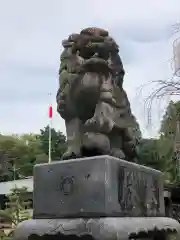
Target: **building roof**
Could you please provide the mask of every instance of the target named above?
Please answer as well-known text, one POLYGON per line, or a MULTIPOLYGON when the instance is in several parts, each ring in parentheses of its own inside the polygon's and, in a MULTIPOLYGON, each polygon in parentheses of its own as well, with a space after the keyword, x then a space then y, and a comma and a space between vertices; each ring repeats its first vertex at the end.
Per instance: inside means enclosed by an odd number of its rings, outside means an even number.
POLYGON ((0 182, 0 195, 6 195, 11 193, 11 189, 13 189, 15 187, 19 188, 26 187, 28 192, 33 192, 33 177, 28 178, 19 180, 4 182, 0 182))

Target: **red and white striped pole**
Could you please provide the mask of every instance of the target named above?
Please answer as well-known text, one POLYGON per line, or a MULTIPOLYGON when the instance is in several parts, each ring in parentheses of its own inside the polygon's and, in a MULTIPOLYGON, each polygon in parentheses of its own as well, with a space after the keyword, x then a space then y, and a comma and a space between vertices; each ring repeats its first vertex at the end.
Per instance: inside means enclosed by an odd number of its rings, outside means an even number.
POLYGON ((49 155, 48 162, 51 163, 51 135, 52 123, 53 109, 51 104, 49 107, 49 155))

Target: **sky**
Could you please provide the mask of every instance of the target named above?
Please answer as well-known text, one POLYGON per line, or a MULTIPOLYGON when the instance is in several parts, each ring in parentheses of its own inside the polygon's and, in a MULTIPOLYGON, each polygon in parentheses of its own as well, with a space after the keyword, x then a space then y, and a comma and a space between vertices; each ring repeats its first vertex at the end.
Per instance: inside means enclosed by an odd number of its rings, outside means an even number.
POLYGON ((173 34, 173 25, 180 22, 180 0, 153 0, 149 1, 143 0, 93 0, 89 1, 85 0, 68 1, 64 0, 33 0, 29 1, 19 0, 14 1, 10 0, 0 0, 0 30, 1 34, 0 39, 0 132, 6 134, 20 134, 32 132, 39 132, 39 129, 47 125, 49 121, 48 116, 48 106, 52 101, 54 110, 53 127, 65 133, 65 128, 64 121, 56 112, 56 102, 55 98, 58 87, 58 70, 60 62, 60 54, 62 50, 61 41, 67 38, 69 34, 78 32, 85 27, 94 26, 107 29, 120 46, 120 55, 122 59, 126 73, 124 81, 124 87, 128 94, 130 100, 133 113, 137 118, 144 136, 149 137, 156 136, 164 106, 153 109, 153 119, 151 128, 147 126, 147 116, 144 105, 144 100, 152 90, 152 86, 148 86, 140 95, 139 87, 146 84, 150 81, 161 79, 166 79, 172 75, 171 62, 173 55, 172 45, 173 41, 177 36, 173 34), (49 95, 50 91, 52 94, 51 98, 49 95))

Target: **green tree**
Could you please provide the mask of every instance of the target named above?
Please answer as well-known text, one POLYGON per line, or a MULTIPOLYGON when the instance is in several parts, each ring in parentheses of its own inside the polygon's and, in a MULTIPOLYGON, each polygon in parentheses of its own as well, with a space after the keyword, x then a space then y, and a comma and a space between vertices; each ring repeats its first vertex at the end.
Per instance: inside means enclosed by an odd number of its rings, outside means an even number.
POLYGON ((177 126, 177 121, 180 121, 180 101, 175 102, 171 101, 170 101, 169 105, 168 105, 165 113, 163 117, 163 120, 161 121, 160 134, 164 136, 165 137, 171 138, 175 138, 177 126))
POLYGON ((30 207, 30 203, 27 198, 27 188, 23 187, 24 188, 16 188, 12 189, 10 194, 8 195, 7 196, 9 200, 6 204, 7 206, 5 210, 0 210, 0 217, 4 219, 6 221, 12 224, 12 226, 16 226, 21 222, 30 218, 31 218, 31 215, 29 211, 30 207))
POLYGON ((159 156, 161 160, 164 165, 163 170, 165 174, 167 183, 173 183, 177 182, 177 167, 174 149, 174 138, 170 137, 166 137, 162 135, 159 138, 158 143, 159 141, 159 156))
POLYGON ((48 160, 46 156, 41 147, 41 142, 37 135, 31 134, 26 134, 19 136, 15 135, 9 136, 0 136, 0 181, 4 181, 16 179, 23 178, 27 176, 32 176, 33 172, 33 168, 34 164, 38 163, 38 162, 40 158, 42 163, 42 157, 44 157, 44 161, 48 160))
POLYGON ((160 170, 164 170, 164 164, 162 159, 159 154, 159 143, 158 139, 142 139, 140 142, 138 152, 139 160, 139 164, 140 164, 154 168, 160 170))
POLYGON ((30 206, 30 202, 28 201, 27 194, 27 188, 23 187, 24 188, 16 188, 16 187, 10 191, 12 192, 7 196, 9 200, 10 201, 5 204, 7 205, 6 209, 2 210, 0 210, 0 218, 4 220, 6 222, 11 224, 13 229, 21 222, 23 221, 32 218, 31 213, 29 210, 30 206))
POLYGON ((156 139, 143 139, 140 144, 139 149, 139 161, 140 163, 154 168, 160 170, 164 172, 166 182, 171 183, 176 183, 179 181, 177 169, 177 160, 175 150, 175 148, 177 141, 180 141, 180 133, 177 132, 177 122, 180 121, 180 102, 175 102, 171 101, 167 107, 166 111, 161 122, 160 131, 159 130, 160 136, 156 139))
MULTIPOLYGON (((51 148, 52 160, 59 160, 65 151, 67 146, 66 145, 66 138, 61 131, 56 131, 53 127, 51 130, 51 148)), ((41 148, 42 152, 48 155, 49 143, 49 126, 44 127, 46 128, 40 130, 40 134, 38 137, 38 138, 41 142, 41 148)))
MULTIPOLYGON (((17 150, 18 140, 13 136, 7 136, 1 135, 0 138, 0 143, 1 161, 1 166, 3 171, 1 174, 1 180, 13 180, 13 165, 17 162, 20 157, 18 153, 17 155, 17 150), (6 167, 4 168, 3 169, 3 164, 6 167)), ((22 153, 21 154, 22 156, 22 153)))
MULTIPOLYGON (((10 181, 10 180, 22 178, 33 175, 33 166, 38 163, 48 162, 49 135, 49 128, 48 126, 40 130, 40 134, 36 134, 12 135, 10 136, 0 135, 0 181, 10 181)), ((64 135, 59 131, 53 129, 51 130, 52 140, 52 160, 56 160, 60 159, 66 148, 66 139, 64 135)))
MULTIPOLYGON (((37 134, 25 134, 21 136, 20 135, 19 139, 24 148, 26 148, 26 152, 18 162, 17 169, 19 169, 18 172, 20 174, 23 176, 32 176, 33 172, 33 166, 37 163, 39 163, 39 156, 45 155, 42 150, 41 145, 41 140, 39 139, 37 134)), ((47 158, 44 157, 44 161, 42 162, 47 162, 47 158)))
POLYGON ((177 127, 179 120, 180 122, 180 101, 175 102, 171 101, 170 102, 168 106, 161 122, 160 133, 159 141, 160 149, 160 153, 161 157, 163 157, 165 165, 166 165, 166 172, 168 176, 168 181, 172 183, 176 183, 179 182, 179 175, 177 166, 178 162, 176 151, 176 145, 180 140, 180 129, 179 131, 177 127))
POLYGON ((2 229, 0 232, 0 239, 3 240, 12 240, 12 237, 8 235, 11 235, 11 232, 10 234, 6 234, 2 229))
POLYGON ((7 154, 2 150, 0 150, 0 182, 8 181, 8 180, 13 178, 13 172, 9 170, 12 169, 12 164, 9 160, 7 154))
POLYGON ((142 140, 139 145, 139 153, 138 151, 139 157, 139 163, 146 166, 162 171, 164 174, 164 182, 168 184, 171 183, 175 183, 177 180, 177 173, 175 165, 176 165, 173 157, 173 151, 172 144, 168 139, 161 136, 160 138, 156 139, 142 139, 142 140))
POLYGON ((27 176, 32 174, 33 163, 35 160, 34 148, 30 148, 29 145, 27 145, 25 141, 23 141, 20 137, 16 136, 1 136, 0 141, 0 151, 4 153, 4 156, 6 156, 6 160, 8 164, 9 164, 7 169, 6 167, 6 173, 9 177, 8 181, 9 180, 17 179, 21 177, 27 176))
POLYGON ((132 116, 133 120, 133 128, 132 126, 133 135, 136 141, 137 146, 138 145, 142 139, 142 134, 139 123, 138 122, 135 116, 132 116))

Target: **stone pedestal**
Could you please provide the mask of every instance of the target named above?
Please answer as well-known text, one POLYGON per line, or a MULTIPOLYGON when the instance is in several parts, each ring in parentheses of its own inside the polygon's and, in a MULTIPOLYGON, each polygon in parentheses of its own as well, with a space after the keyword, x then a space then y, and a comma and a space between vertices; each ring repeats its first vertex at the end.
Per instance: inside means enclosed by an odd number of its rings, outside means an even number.
POLYGON ((54 162, 50 164, 36 165, 34 171, 34 218, 42 219, 45 218, 70 218, 85 217, 89 218, 94 217, 120 217, 125 216, 132 217, 155 216, 165 216, 163 190, 163 182, 161 172, 149 168, 125 161, 109 156, 98 156, 94 157, 58 162, 54 162))
POLYGON ((70 238, 75 239, 79 238, 84 239, 110 240, 117 239, 160 239, 165 240, 168 234, 174 233, 179 237, 180 229, 180 225, 175 220, 164 217, 165 213, 163 195, 163 181, 161 172, 142 166, 115 158, 110 156, 97 156, 95 157, 71 160, 38 165, 34 169, 34 215, 32 220, 26 221, 20 224, 16 230, 14 236, 14 240, 24 240, 49 239, 54 240, 59 239, 64 240, 70 238))

